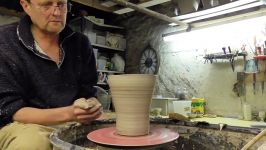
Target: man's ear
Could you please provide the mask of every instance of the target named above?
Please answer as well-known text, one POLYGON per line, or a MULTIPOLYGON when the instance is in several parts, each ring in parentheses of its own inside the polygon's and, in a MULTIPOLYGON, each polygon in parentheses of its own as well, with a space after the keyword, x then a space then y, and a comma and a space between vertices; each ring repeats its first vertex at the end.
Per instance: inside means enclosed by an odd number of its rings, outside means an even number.
POLYGON ((24 11, 28 14, 29 12, 30 6, 28 1, 26 0, 20 0, 20 3, 24 11))

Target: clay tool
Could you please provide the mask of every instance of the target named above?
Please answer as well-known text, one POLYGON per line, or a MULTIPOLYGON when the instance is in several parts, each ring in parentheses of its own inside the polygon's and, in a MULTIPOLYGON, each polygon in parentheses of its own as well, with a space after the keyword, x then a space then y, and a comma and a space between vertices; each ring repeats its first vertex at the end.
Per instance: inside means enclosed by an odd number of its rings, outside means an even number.
POLYGON ((226 53, 226 47, 222 47, 222 49, 224 53, 225 55, 226 53))
POLYGON ((266 129, 263 130, 258 134, 250 141, 240 150, 247 150, 255 143, 266 134, 266 129))
POLYGON ((255 96, 256 92, 256 73, 253 73, 253 93, 255 96))
POLYGON ((229 53, 231 54, 232 52, 230 46, 228 46, 229 53))
POLYGON ((264 92, 264 81, 261 81, 261 84, 262 96, 264 92))

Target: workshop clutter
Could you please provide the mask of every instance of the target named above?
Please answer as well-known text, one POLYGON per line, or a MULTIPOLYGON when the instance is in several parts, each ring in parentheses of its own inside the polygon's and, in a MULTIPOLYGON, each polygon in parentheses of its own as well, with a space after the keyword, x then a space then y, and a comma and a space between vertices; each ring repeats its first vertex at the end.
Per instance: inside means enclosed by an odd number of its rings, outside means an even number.
POLYGON ((111 25, 105 24, 105 23, 104 19, 95 17, 96 16, 83 16, 85 17, 78 18, 71 20, 69 24, 71 28, 75 31, 80 32, 87 36, 91 44, 94 45, 112 48, 122 50, 126 49, 126 40, 123 34, 124 33, 117 30, 121 30, 125 29, 122 27, 111 25))
POLYGON ((98 44, 104 46, 106 46, 112 48, 121 49, 126 49, 126 40, 123 35, 115 33, 107 32, 100 32, 88 30, 89 31, 84 31, 87 33, 84 33, 89 39, 92 45, 93 44, 98 44))
POLYGON ((191 118, 203 116, 205 113, 205 107, 206 103, 204 98, 196 98, 194 97, 190 100, 181 100, 177 98, 171 98, 157 97, 153 97, 152 100, 151 108, 150 113, 153 116, 158 117, 162 115, 163 116, 167 116, 171 114, 177 114, 181 115, 185 117, 191 117, 191 118))

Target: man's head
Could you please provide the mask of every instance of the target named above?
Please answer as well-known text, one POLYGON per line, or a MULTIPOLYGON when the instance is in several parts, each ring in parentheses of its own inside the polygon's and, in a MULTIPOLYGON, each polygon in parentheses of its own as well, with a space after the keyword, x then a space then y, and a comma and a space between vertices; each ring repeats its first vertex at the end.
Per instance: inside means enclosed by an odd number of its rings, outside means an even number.
POLYGON ((57 34, 61 32, 65 26, 66 21, 67 7, 67 0, 20 0, 20 2, 24 10, 30 17, 32 21, 33 25, 34 28, 41 31, 41 32, 51 34, 57 34))

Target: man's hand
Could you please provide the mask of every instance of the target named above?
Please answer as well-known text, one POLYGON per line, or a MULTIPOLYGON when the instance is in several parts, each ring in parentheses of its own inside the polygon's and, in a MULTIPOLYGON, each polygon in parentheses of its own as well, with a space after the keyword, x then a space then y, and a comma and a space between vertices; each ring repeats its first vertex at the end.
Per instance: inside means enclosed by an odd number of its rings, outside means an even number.
POLYGON ((88 99, 82 98, 78 99, 74 102, 73 107, 74 105, 74 112, 73 112, 77 122, 84 123, 89 123, 94 120, 100 117, 102 113, 102 106, 96 98, 93 97, 88 99))
POLYGON ((102 107, 101 105, 96 98, 91 98, 86 100, 85 98, 82 98, 77 100, 74 104, 69 106, 56 108, 46 109, 42 109, 30 107, 24 107, 18 110, 13 116, 13 120, 16 121, 24 123, 31 123, 43 125, 53 125, 67 122, 72 121, 77 121, 83 123, 89 123, 94 120, 100 117, 102 113, 102 107))

